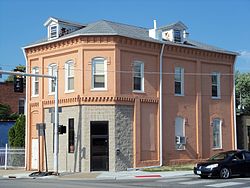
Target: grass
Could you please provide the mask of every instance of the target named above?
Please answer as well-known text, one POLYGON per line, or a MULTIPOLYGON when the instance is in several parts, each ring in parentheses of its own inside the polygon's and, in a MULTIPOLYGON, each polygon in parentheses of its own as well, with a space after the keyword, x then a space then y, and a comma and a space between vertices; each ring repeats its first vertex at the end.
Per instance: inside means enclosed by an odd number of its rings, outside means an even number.
POLYGON ((155 172, 170 171, 186 171, 193 170, 194 166, 194 164, 189 164, 185 165, 180 165, 166 166, 151 168, 147 168, 143 169, 143 171, 150 172, 155 172))

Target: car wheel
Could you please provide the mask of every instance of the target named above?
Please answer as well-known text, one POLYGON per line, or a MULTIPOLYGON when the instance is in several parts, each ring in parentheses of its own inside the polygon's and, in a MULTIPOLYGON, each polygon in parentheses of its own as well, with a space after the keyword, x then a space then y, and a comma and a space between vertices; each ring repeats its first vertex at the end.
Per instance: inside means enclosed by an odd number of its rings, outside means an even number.
POLYGON ((220 172, 220 178, 226 179, 230 178, 231 174, 229 169, 225 167, 221 169, 220 172))

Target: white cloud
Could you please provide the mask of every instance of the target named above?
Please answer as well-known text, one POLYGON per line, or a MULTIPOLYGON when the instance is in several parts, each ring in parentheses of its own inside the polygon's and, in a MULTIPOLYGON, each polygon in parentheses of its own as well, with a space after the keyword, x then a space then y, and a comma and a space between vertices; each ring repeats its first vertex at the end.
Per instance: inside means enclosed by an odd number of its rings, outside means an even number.
POLYGON ((241 58, 245 59, 250 60, 250 51, 243 50, 243 51, 238 52, 240 53, 239 59, 240 58, 241 58))
POLYGON ((250 72, 250 51, 244 50, 243 50, 239 52, 240 56, 237 57, 236 65, 236 69, 242 72, 250 72))

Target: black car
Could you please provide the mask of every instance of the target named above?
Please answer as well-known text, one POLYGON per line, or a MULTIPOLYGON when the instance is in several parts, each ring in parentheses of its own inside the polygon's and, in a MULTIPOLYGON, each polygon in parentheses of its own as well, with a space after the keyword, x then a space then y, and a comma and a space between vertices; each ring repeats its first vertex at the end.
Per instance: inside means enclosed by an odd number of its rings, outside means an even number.
POLYGON ((250 175, 250 152, 248 151, 240 150, 242 151, 232 151, 222 152, 215 155, 204 162, 196 164, 194 168, 194 173, 202 178, 213 177, 219 177, 225 179, 229 178, 232 176, 241 176, 250 175))

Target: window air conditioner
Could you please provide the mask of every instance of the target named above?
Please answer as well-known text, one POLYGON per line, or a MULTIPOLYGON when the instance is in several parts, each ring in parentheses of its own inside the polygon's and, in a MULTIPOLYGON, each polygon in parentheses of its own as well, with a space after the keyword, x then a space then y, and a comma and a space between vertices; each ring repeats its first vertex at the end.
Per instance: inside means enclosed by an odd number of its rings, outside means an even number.
POLYGON ((186 137, 182 136, 176 136, 176 144, 178 144, 185 145, 186 143, 186 137))

